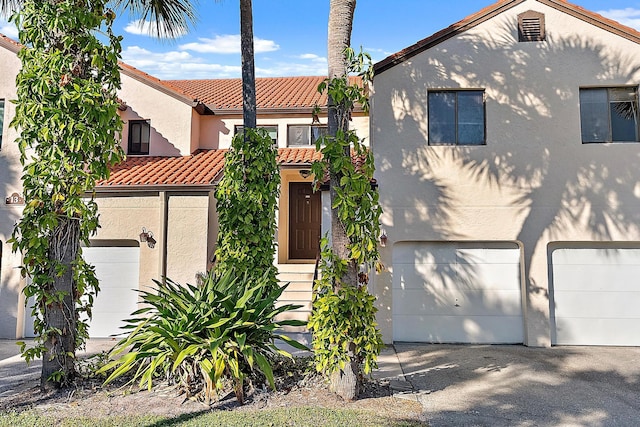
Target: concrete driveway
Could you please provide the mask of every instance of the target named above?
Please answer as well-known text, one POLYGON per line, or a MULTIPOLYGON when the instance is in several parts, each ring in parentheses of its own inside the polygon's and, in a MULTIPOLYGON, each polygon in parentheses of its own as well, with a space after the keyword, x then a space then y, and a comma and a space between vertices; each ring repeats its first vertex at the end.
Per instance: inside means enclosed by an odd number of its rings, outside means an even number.
POLYGON ((556 347, 547 349, 518 346, 488 346, 395 344, 395 350, 405 378, 412 387, 413 395, 422 403, 430 427, 449 426, 640 426, 640 348, 604 347, 556 347))

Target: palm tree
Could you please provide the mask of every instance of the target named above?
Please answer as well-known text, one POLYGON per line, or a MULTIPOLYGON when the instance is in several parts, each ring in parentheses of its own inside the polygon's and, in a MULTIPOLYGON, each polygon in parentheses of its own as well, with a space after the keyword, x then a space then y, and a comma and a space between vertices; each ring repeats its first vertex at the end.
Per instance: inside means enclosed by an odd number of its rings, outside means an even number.
MULTIPOLYGON (((357 0, 331 0, 328 27, 328 78, 347 78, 347 60, 344 50, 350 46, 353 18, 357 0)), ((359 386, 359 370, 357 362, 352 358, 351 363, 345 366, 343 370, 335 373, 331 378, 331 388, 342 397, 350 401, 357 397, 359 386)), ((340 259, 350 259, 349 239, 345 231, 346 229, 339 217, 337 208, 333 208, 331 218, 331 234, 333 251, 340 259)), ((339 122, 337 109, 334 100, 329 97, 328 102, 328 130, 329 136, 335 137, 339 128, 344 131, 348 131, 348 121, 339 122)), ((358 274, 357 267, 350 261, 347 271, 340 282, 356 287, 358 283, 358 274)), ((330 194, 332 206, 336 196, 336 190, 340 184, 341 176, 330 173, 330 194)), ((350 146, 344 147, 345 156, 350 157, 350 146)))

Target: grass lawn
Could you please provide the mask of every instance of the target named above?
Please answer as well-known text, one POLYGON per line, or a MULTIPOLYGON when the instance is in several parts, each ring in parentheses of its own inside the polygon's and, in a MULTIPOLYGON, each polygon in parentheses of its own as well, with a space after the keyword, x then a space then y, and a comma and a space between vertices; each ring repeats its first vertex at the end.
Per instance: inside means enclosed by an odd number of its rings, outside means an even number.
POLYGON ((204 411, 200 413, 185 415, 175 418, 171 418, 152 416, 135 416, 100 418, 53 418, 42 411, 33 410, 19 413, 0 413, 0 426, 23 427, 48 427, 54 425, 58 427, 74 427, 87 426, 98 427, 125 426, 129 427, 196 426, 234 426, 243 427, 248 426, 257 427, 294 426, 298 427, 341 426, 382 426, 415 427, 428 425, 412 420, 403 421, 384 419, 373 413, 364 411, 342 410, 315 408, 291 408, 270 410, 250 411, 204 411))

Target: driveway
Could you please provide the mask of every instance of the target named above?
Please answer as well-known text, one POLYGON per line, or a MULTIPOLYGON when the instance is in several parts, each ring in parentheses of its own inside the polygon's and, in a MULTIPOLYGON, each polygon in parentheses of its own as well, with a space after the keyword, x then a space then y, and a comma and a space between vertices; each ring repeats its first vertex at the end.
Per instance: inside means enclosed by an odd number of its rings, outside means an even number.
POLYGON ((450 426, 640 426, 640 348, 606 347, 572 347, 532 348, 520 346, 492 346, 396 344, 395 349, 405 377, 412 387, 414 394, 422 404, 430 427, 450 426))

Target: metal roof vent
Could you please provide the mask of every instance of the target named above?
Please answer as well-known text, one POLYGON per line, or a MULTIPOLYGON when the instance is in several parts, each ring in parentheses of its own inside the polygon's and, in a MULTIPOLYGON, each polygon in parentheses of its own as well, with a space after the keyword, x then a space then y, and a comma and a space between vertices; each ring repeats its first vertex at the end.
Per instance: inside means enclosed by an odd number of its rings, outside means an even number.
POLYGON ((530 42, 545 41, 545 19, 544 14, 533 11, 528 11, 518 15, 518 42, 530 42))

